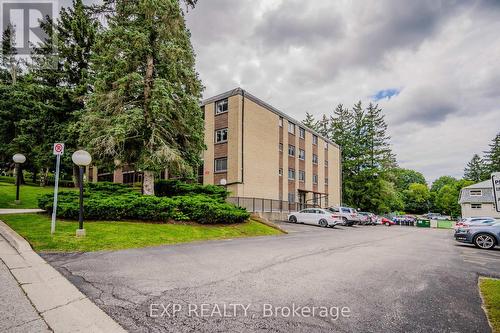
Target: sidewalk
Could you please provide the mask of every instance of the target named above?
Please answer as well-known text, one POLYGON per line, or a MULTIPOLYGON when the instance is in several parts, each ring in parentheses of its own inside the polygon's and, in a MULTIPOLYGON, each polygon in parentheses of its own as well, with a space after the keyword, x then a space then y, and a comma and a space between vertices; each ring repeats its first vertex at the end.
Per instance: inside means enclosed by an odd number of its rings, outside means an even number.
POLYGON ((0 209, 0 215, 5 214, 20 214, 35 213, 44 212, 44 210, 40 209, 0 209))
MULTIPOLYGON (((3 261, 0 261, 0 298, 3 302, 0 302, 0 332, 50 332, 46 323, 35 309, 18 283, 12 275, 8 268, 3 261)), ((16 252, 1 235, 0 238, 0 257, 9 256, 15 256, 16 252)))
POLYGON ((0 332, 37 332, 41 331, 66 332, 101 332, 105 333, 126 332, 119 325, 93 303, 73 285, 37 254, 25 240, 0 220, 0 293, 2 302, 0 302, 0 332))

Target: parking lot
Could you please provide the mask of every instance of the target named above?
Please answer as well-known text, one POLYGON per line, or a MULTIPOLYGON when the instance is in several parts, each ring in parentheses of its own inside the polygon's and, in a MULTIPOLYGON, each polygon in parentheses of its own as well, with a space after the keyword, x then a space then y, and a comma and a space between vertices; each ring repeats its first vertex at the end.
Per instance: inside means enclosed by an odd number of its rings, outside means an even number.
POLYGON ((128 330, 141 332, 152 331, 184 332, 193 331, 225 332, 230 331, 317 332, 379 332, 486 332, 490 330, 483 310, 477 288, 478 273, 500 277, 500 250, 480 251, 471 246, 454 243, 451 230, 424 229, 409 227, 362 226, 325 228, 283 222, 279 225, 290 233, 286 235, 184 244, 122 251, 75 254, 48 254, 43 256, 97 304, 128 330), (308 316, 283 313, 282 309, 293 306, 308 307, 348 308, 348 316, 319 315, 308 316), (212 310, 214 305, 240 304, 249 307, 244 312, 242 306, 238 311, 205 315, 201 312, 190 313, 188 309, 193 304, 199 308, 205 303, 212 310), (168 311, 150 311, 176 304, 182 309, 174 315, 168 311), (267 306, 279 309, 270 316, 262 310, 267 306))

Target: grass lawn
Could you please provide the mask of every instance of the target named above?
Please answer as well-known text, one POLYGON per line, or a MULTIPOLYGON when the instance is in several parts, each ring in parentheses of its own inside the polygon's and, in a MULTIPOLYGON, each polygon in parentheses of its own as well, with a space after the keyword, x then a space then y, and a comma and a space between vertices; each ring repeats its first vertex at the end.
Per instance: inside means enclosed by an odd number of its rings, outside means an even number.
MULTIPOLYGON (((38 208, 37 202, 38 196, 44 194, 49 193, 53 193, 53 187, 48 186, 44 187, 29 185, 20 185, 20 197, 21 203, 18 205, 14 203, 16 194, 16 185, 9 183, 0 181, 0 208, 38 208)), ((76 189, 70 188, 60 188, 59 191, 75 190, 76 189)))
POLYGON ((494 333, 500 333, 500 279, 480 278, 480 282, 479 282, 481 293, 483 297, 485 305, 489 320, 492 325, 494 333))
POLYGON ((245 223, 232 225, 215 225, 161 224, 150 224, 137 222, 113 221, 103 222, 99 221, 85 222, 87 236, 83 238, 78 238, 74 235, 79 223, 75 221, 57 221, 55 234, 51 237, 50 230, 50 216, 43 214, 17 214, 15 215, 2 215, 0 218, 29 242, 36 251, 61 251, 65 252, 80 251, 119 250, 117 249, 135 248, 213 239, 222 239, 242 237, 272 235, 282 234, 281 232, 258 222, 251 220, 245 223))

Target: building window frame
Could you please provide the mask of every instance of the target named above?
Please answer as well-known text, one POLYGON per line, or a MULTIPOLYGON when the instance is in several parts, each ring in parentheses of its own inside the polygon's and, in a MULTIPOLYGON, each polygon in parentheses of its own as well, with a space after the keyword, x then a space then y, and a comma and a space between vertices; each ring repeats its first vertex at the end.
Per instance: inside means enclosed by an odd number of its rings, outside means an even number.
POLYGON ((291 180, 295 180, 295 169, 293 168, 289 168, 288 171, 288 179, 291 180))
POLYGON ((471 209, 482 209, 482 204, 480 203, 471 203, 471 209))
POLYGON ((304 139, 305 139, 305 128, 301 127, 299 127, 299 138, 304 139))
POLYGON ((328 186, 329 185, 329 181, 328 177, 325 177, 324 182, 325 180, 325 185, 328 186))
POLYGON ((295 203, 295 193, 288 193, 288 202, 291 203, 295 203))
POLYGON ((317 145, 318 143, 318 136, 314 134, 313 133, 312 143, 313 145, 317 145))
POLYGON ((283 152, 283 143, 279 143, 279 152, 283 152))
POLYGON ((283 175, 283 168, 279 168, 278 173, 279 177, 282 177, 283 175))
POLYGON ((279 127, 283 127, 283 117, 279 117, 279 127))
MULTIPOLYGON (((220 157, 222 158, 218 158, 214 159, 214 173, 220 173, 227 172, 227 166, 228 158, 226 157, 220 157), (225 162, 225 169, 224 167, 220 168, 222 166, 217 163, 219 162, 225 162)), ((222 165, 223 167, 223 164, 222 165)))
POLYGON ((305 182, 305 171, 303 170, 299 170, 299 181, 301 182, 305 182))
POLYGON ((317 165, 319 161, 319 159, 318 155, 314 154, 313 153, 312 162, 312 163, 317 165))
POLYGON ((325 167, 328 167, 328 160, 325 160, 325 167))
POLYGON ((291 135, 295 135, 296 127, 295 123, 289 122, 288 123, 288 133, 293 134, 291 135))
POLYGON ((288 148, 288 155, 294 157, 296 152, 295 150, 295 146, 294 145, 290 145, 289 143, 288 148))
POLYGON ((214 138, 215 144, 226 143, 228 140, 228 128, 224 128, 216 130, 215 129, 215 133, 214 138), (224 137, 225 135, 225 139, 224 137))
POLYGON ((228 112, 228 98, 226 98, 215 102, 215 115, 218 115, 223 114, 228 112), (219 107, 220 106, 222 107, 219 107))
POLYGON ((313 177, 312 183, 313 181, 313 185, 317 185, 318 183, 318 176, 317 174, 313 174, 313 175, 312 179, 313 177))
POLYGON ((475 190, 470 190, 469 192, 470 196, 482 196, 482 191, 480 188, 479 190, 473 189, 475 190))
POLYGON ((300 149, 299 147, 299 154, 298 156, 300 160, 305 160, 305 151, 304 149, 300 149))

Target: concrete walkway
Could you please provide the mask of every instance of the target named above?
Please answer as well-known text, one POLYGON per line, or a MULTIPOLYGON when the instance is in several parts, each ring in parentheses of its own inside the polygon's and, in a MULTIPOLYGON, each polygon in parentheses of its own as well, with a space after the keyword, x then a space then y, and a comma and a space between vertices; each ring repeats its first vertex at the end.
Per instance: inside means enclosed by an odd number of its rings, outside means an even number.
POLYGON ((44 210, 40 209, 0 209, 0 215, 9 214, 20 214, 33 213, 37 213, 44 212, 44 210))
MULTIPOLYGON (((33 306, 20 286, 3 261, 0 260, 0 298, 3 302, 0 302, 0 332, 51 332, 43 319, 33 306)), ((17 252, 7 242, 1 235, 0 238, 0 256, 3 257, 7 256, 11 257, 15 256, 17 252)))
POLYGON ((0 293, 2 301, 0 305, 0 319, 5 322, 5 327, 0 326, 0 331, 12 331, 16 332, 19 327, 23 327, 19 332, 50 330, 54 332, 104 332, 108 333, 125 332, 122 328, 36 253, 32 250, 30 245, 20 236, 0 220, 0 260, 4 266, 0 276, 0 293), (4 295, 12 300, 12 304, 8 301, 4 303, 4 295), (21 312, 16 311, 11 306, 20 306, 21 312), (25 325, 39 325, 32 328, 25 325), (32 303, 31 309, 27 304, 32 303), (4 288, 4 279, 7 283, 4 288))

